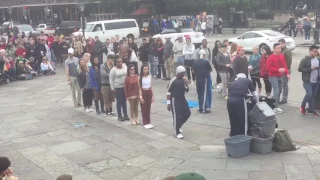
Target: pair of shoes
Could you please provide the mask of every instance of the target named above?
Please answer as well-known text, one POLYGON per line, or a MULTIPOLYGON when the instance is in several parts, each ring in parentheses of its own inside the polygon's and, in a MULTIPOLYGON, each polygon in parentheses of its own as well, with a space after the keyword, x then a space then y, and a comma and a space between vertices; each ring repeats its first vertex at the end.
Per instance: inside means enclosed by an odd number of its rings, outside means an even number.
POLYGON ((287 101, 286 100, 282 100, 278 103, 281 104, 287 104, 287 101))
POLYGON ((274 112, 280 114, 284 112, 282 109, 278 108, 274 108, 274 112))
POLYGON ((148 129, 152 129, 154 126, 150 124, 146 124, 148 125, 144 125, 144 128, 148 129))
POLYGON ((94 109, 91 107, 88 108, 90 112, 94 112, 94 109))
POLYGON ((182 134, 179 134, 175 136, 177 137, 175 138, 179 139, 183 139, 184 138, 182 134))
POLYGON ((85 110, 88 114, 89 113, 91 112, 89 108, 85 108, 85 110))
POLYGON ((137 118, 135 121, 137 125, 141 124, 139 120, 137 118))
POLYGON ((130 121, 130 119, 127 114, 126 116, 125 114, 124 119, 124 120, 129 121, 130 121))

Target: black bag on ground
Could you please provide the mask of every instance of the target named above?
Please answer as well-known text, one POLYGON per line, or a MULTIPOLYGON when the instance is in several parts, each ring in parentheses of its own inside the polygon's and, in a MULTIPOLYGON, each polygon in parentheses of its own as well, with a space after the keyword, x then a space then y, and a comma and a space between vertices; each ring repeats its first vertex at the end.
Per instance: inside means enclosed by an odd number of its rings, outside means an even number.
POLYGON ((293 144, 290 136, 287 130, 281 129, 280 129, 275 132, 273 140, 273 150, 277 152, 283 152, 296 150, 296 148, 293 144))
POLYGON ((274 109, 275 107, 275 99, 272 99, 264 96, 260 96, 259 98, 259 102, 265 102, 269 105, 271 109, 274 109))
POLYGON ((263 129, 255 124, 255 125, 252 126, 250 130, 250 134, 252 137, 261 138, 259 139, 264 139, 268 138, 268 136, 263 130, 263 129))

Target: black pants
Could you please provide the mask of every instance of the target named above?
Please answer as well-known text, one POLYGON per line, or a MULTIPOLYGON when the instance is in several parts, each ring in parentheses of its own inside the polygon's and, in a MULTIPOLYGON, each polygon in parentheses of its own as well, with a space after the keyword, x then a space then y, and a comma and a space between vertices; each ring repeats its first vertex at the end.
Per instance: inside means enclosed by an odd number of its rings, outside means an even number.
POLYGON ((258 84, 258 88, 261 89, 262 87, 260 80, 260 78, 259 77, 255 77, 251 76, 251 79, 254 86, 256 88, 258 84))
POLYGON ((117 101, 116 102, 117 111, 119 119, 121 117, 123 117, 122 112, 123 112, 124 117, 125 116, 127 116, 127 106, 126 99, 124 91, 124 88, 115 88, 116 91, 115 96, 117 101), (121 113, 121 109, 122 111, 121 113))
POLYGON ((217 71, 216 84, 218 84, 222 83, 221 77, 219 73, 217 71))
POLYGON ((193 82, 195 80, 195 76, 193 72, 192 73, 192 69, 194 62, 194 60, 185 60, 184 63, 186 69, 188 80, 190 81, 192 77, 193 82))
POLYGON ((161 78, 161 76, 162 74, 164 79, 165 78, 167 77, 165 67, 163 64, 159 64, 161 65, 157 65, 158 70, 158 74, 157 77, 160 78, 161 78))
POLYGON ((242 135, 246 135, 249 129, 248 126, 247 109, 246 105, 245 100, 243 97, 229 96, 227 102, 227 106, 229 117, 231 130, 230 131, 230 136, 242 135))
POLYGON ((300 30, 301 36, 303 36, 303 30, 301 29, 296 29, 295 34, 295 38, 300 30))
POLYGON ((91 107, 92 106, 93 94, 93 89, 86 89, 82 92, 83 104, 85 108, 87 107, 91 107))
POLYGON ((295 38, 295 31, 296 33, 295 27, 291 27, 289 31, 289 35, 292 36, 292 34, 295 38))
POLYGON ((189 106, 185 98, 181 99, 177 99, 173 97, 172 98, 172 102, 171 100, 172 105, 173 123, 174 128, 176 135, 181 134, 180 129, 183 125, 188 119, 190 117, 191 113, 189 106))
POLYGON ((272 87, 270 82, 268 78, 263 78, 265 86, 265 90, 267 94, 271 94, 272 87))
POLYGON ((206 32, 206 30, 202 30, 202 31, 204 35, 205 37, 206 35, 207 30, 206 32))
POLYGON ((196 87, 198 96, 199 106, 199 111, 201 112, 205 111, 207 107, 206 108, 207 93, 208 87, 207 89, 208 84, 207 82, 207 78, 203 79, 204 78, 197 78, 196 81, 196 87))

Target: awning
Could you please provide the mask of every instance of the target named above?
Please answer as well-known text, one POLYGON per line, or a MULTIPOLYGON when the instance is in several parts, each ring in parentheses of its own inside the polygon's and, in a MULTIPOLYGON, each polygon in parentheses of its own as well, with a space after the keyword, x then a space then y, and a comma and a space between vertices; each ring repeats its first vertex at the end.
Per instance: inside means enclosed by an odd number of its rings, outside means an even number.
POLYGON ((149 13, 149 10, 145 9, 138 9, 132 13, 132 15, 136 15, 145 14, 149 13))

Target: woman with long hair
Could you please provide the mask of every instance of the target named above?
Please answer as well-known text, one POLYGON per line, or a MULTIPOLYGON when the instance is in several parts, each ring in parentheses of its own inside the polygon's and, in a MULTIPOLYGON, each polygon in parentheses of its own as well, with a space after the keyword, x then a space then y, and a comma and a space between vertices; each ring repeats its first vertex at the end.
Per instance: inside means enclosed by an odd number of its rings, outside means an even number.
POLYGON ((218 69, 217 65, 218 66, 216 62, 217 55, 219 54, 221 43, 219 40, 216 40, 215 43, 215 45, 212 51, 212 64, 213 64, 217 74, 216 81, 216 85, 220 84, 221 83, 222 83, 220 75, 217 70, 218 69))
POLYGON ((142 116, 143 124, 146 129, 150 129, 154 127, 151 124, 150 114, 151 110, 151 103, 154 102, 154 99, 152 87, 152 78, 149 72, 149 68, 148 64, 143 64, 141 67, 139 81, 140 103, 142 116))
POLYGON ((92 66, 91 61, 90 63, 91 55, 92 54, 86 53, 83 55, 84 62, 85 61, 87 66, 89 67, 92 66))
POLYGON ((87 42, 85 38, 86 37, 81 36, 83 37, 79 37, 79 38, 82 44, 84 54, 85 53, 87 52, 86 48, 87 46, 87 42), (81 38, 82 39, 80 39, 80 38, 81 38))
POLYGON ((260 62, 260 77, 262 77, 264 81, 265 87, 265 89, 267 97, 270 97, 272 88, 271 84, 269 80, 267 65, 267 61, 268 57, 272 54, 271 50, 268 46, 264 46, 263 48, 262 46, 262 54, 260 62))
POLYGON ((54 69, 48 60, 48 59, 45 55, 42 59, 42 61, 40 67, 44 75, 52 75, 56 74, 54 69))
POLYGON ((164 45, 161 38, 159 36, 156 40, 155 58, 156 56, 158 59, 158 66, 157 64, 158 71, 157 78, 160 79, 161 79, 161 74, 163 75, 163 79, 166 79, 166 72, 164 64, 165 63, 164 60, 163 56, 164 54, 164 45))
POLYGON ((93 89, 95 105, 96 109, 96 113, 98 114, 105 113, 104 106, 104 104, 101 93, 101 82, 100 67, 100 63, 98 57, 94 57, 93 63, 89 70, 90 83, 93 89), (101 110, 100 112, 99 106, 99 102, 100 100, 101 110))
POLYGON ((131 48, 136 54, 137 56, 138 54, 138 46, 137 45, 132 38, 128 38, 128 44, 129 48, 131 48))
POLYGON ((232 43, 231 45, 230 54, 231 61, 232 63, 237 56, 238 54, 238 45, 236 43, 232 43))
POLYGON ((110 85, 111 89, 115 94, 115 95, 117 102, 116 101, 118 120, 121 121, 130 120, 127 113, 127 106, 125 94, 124 89, 124 81, 127 75, 127 67, 123 62, 122 58, 117 58, 115 62, 116 66, 113 67, 110 72, 109 77, 110 85), (122 113, 123 111, 123 115, 122 113))
POLYGON ((139 96, 139 75, 136 74, 136 67, 132 64, 131 63, 127 69, 127 76, 125 79, 124 86, 124 90, 126 98, 128 101, 130 105, 130 115, 132 124, 135 125, 140 123, 138 120, 138 114, 139 96))
POLYGON ((82 89, 83 104, 86 112, 93 112, 92 105, 93 94, 93 90, 91 85, 90 83, 89 70, 85 60, 84 59, 80 59, 79 63, 79 67, 78 80, 81 91, 82 89))

